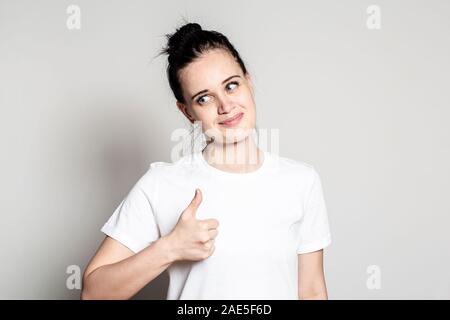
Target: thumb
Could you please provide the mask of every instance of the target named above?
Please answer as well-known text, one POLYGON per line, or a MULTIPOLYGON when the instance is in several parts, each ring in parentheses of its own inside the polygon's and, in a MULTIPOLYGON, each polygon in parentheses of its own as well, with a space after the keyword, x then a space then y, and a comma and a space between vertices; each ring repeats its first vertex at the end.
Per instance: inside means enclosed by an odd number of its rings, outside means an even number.
POLYGON ((202 201, 202 195, 200 189, 197 188, 193 199, 192 198, 191 202, 188 207, 188 210, 193 217, 195 217, 196 213, 196 212, 202 201))

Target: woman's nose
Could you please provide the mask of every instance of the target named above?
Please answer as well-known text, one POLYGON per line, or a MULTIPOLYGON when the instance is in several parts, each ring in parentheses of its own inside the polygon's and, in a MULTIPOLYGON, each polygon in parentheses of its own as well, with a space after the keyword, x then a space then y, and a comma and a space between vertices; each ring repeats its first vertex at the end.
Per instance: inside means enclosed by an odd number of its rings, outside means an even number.
POLYGON ((225 95, 219 98, 219 104, 218 111, 220 114, 225 113, 229 113, 233 108, 233 101, 227 96, 225 95))

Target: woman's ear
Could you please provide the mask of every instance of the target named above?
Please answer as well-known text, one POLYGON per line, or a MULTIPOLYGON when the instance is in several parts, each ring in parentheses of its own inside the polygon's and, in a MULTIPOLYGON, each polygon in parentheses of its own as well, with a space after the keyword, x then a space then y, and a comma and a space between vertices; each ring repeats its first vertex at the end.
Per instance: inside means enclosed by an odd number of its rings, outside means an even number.
POLYGON ((177 100, 176 104, 178 108, 186 117, 191 123, 194 123, 195 119, 190 115, 185 104, 182 103, 178 101, 177 100))

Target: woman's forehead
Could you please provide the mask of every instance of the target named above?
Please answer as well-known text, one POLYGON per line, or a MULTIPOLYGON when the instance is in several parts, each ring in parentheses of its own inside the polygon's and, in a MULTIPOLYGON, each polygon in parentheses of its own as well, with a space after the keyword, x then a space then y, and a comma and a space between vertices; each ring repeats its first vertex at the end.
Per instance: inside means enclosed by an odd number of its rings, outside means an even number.
POLYGON ((181 70, 180 75, 180 79, 183 83, 183 85, 189 93, 194 93, 188 91, 202 90, 219 85, 227 78, 236 74, 243 75, 239 65, 231 54, 225 50, 219 49, 211 50, 204 53, 198 58, 181 70))

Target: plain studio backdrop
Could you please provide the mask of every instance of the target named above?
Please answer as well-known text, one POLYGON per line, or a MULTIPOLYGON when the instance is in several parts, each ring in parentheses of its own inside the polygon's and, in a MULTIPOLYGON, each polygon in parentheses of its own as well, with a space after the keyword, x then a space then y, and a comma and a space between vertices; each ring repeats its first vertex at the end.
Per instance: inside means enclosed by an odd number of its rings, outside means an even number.
MULTIPOLYGON (((165 34, 173 32, 186 19, 225 34, 237 48, 253 77, 256 89, 257 123, 259 129, 279 129, 279 151, 282 156, 313 164, 321 175, 329 216, 333 242, 325 251, 325 272, 330 299, 450 299, 449 201, 450 179, 450 2, 446 1, 168 1, 12 1, 0 1, 0 132, 1 146, 0 199, 1 229, 0 299, 78 299, 77 268, 82 272, 104 237, 100 229, 130 189, 154 161, 171 161, 171 150, 180 142, 171 140, 171 135, 177 128, 188 128, 188 123, 176 107, 165 75, 166 57, 153 58, 165 43, 165 34), (73 28, 67 22, 78 11, 80 28, 73 28)), ((136 295, 135 299, 165 299, 169 276, 165 272, 136 295)))

